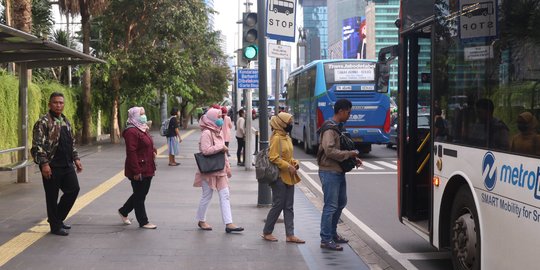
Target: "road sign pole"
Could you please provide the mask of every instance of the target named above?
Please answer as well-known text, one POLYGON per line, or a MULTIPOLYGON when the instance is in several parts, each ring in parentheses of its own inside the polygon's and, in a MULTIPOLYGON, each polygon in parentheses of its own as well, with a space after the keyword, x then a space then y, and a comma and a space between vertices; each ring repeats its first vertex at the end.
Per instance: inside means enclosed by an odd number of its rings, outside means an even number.
MULTIPOLYGON (((280 58, 276 58, 276 84, 274 96, 275 96, 274 109, 274 113, 276 116, 279 112, 279 107, 280 85, 281 84, 280 81, 280 58)), ((280 40, 277 40, 277 45, 278 45, 282 44, 280 40)))
MULTIPOLYGON (((260 143, 259 149, 263 150, 267 148, 269 143, 268 139, 268 101, 267 82, 266 78, 267 72, 267 50, 265 25, 267 14, 266 0, 257 0, 257 11, 259 23, 258 26, 258 34, 259 32, 258 43, 259 48, 258 55, 259 88, 259 113, 260 143)), ((259 183, 258 190, 258 207, 271 206, 272 200, 271 190, 269 186, 270 185, 259 183)))

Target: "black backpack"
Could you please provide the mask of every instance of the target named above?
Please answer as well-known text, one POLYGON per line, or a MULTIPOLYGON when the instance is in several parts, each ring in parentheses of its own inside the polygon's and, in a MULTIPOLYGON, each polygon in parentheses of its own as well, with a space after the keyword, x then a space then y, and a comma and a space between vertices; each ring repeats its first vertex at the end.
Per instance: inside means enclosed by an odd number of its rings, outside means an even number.
MULTIPOLYGON (((345 131, 340 130, 338 126, 327 122, 325 122, 319 131, 321 138, 323 133, 327 130, 331 129, 338 133, 340 138, 340 150, 346 150, 351 151, 356 149, 354 142, 353 142, 349 133, 345 131)), ((356 167, 356 158, 349 158, 345 160, 338 163, 343 171, 344 172, 348 172, 356 167)))

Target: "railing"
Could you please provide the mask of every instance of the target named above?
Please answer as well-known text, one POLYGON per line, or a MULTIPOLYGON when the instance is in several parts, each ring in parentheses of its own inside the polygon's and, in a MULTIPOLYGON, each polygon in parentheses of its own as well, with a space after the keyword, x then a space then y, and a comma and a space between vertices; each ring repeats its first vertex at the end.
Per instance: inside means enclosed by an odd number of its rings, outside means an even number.
MULTIPOLYGON (((25 167, 33 165, 32 164, 32 162, 28 160, 24 159, 25 160, 21 160, 14 163, 0 165, 0 171, 12 171, 25 168, 25 167)), ((4 154, 19 151, 23 151, 27 148, 24 146, 19 146, 21 147, 9 148, 11 149, 0 150, 0 154, 4 154)))

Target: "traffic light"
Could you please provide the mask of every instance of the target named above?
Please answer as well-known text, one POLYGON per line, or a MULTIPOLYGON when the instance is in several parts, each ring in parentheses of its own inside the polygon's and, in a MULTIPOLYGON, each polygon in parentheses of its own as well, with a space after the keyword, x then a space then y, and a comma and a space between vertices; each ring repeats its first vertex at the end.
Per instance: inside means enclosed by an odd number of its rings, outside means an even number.
POLYGON ((244 60, 250 61, 257 60, 258 52, 258 22, 257 13, 249 12, 245 12, 247 13, 243 13, 243 34, 242 39, 243 43, 242 50, 242 56, 244 60))

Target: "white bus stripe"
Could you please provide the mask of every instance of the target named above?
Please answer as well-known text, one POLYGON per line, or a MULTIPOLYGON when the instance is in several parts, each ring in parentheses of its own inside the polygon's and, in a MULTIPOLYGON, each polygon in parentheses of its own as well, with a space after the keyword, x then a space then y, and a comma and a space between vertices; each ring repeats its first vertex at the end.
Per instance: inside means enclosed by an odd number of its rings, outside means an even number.
POLYGON ((391 163, 383 161, 374 161, 379 164, 390 168, 393 169, 397 170, 397 166, 391 163))

